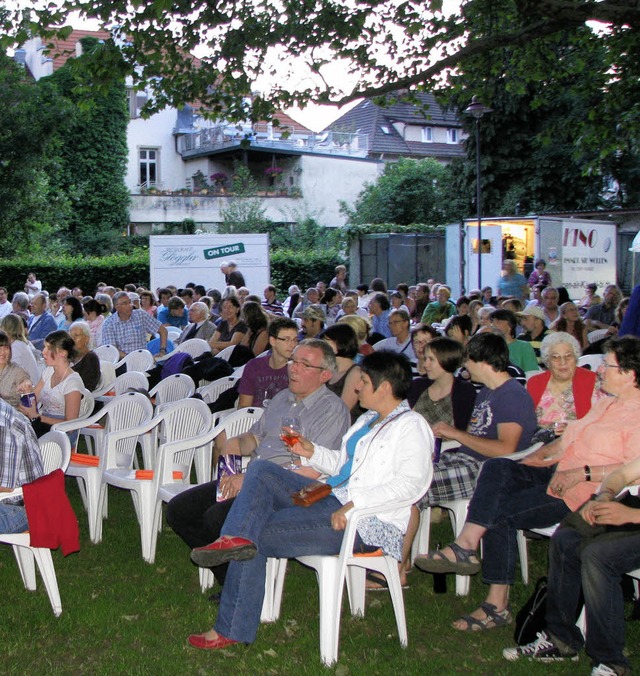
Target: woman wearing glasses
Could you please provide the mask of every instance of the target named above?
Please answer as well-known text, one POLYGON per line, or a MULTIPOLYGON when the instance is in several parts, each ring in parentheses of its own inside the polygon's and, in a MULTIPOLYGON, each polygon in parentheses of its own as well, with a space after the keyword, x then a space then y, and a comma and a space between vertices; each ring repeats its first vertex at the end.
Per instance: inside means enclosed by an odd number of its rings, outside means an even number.
POLYGON ((490 586, 486 599, 476 610, 453 623, 454 628, 464 631, 479 631, 509 624, 512 620, 508 602, 510 585, 514 582, 517 530, 547 527, 557 523, 588 500, 604 476, 638 457, 640 449, 640 339, 627 336, 610 340, 605 346, 604 362, 599 368, 603 390, 611 396, 602 399, 581 419, 569 423, 563 435, 518 462, 503 458, 488 460, 484 465, 468 510, 467 519, 461 533, 449 547, 417 557, 416 566, 427 572, 442 573, 474 574, 482 568, 483 581, 490 586), (476 550, 482 538, 483 544, 483 563, 477 559, 476 550))
POLYGON ((583 418, 595 402, 605 395, 596 387, 597 379, 595 372, 576 366, 581 352, 579 342, 567 332, 555 332, 547 335, 541 343, 541 360, 548 370, 528 379, 527 388, 536 408, 536 415, 540 428, 546 431, 547 435, 538 433, 537 440, 552 441, 554 437, 562 434, 568 422, 583 418))

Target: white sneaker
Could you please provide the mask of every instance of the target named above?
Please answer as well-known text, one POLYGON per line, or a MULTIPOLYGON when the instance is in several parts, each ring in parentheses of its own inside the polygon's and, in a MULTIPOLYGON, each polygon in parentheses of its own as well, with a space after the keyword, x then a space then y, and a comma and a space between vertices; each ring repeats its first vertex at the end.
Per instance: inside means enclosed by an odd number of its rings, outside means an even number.
POLYGON ((619 676, 615 670, 603 663, 600 663, 591 670, 591 676, 619 676))
POLYGON ((538 638, 534 641, 526 645, 503 649, 503 657, 510 661, 516 661, 522 657, 536 660, 542 662, 547 662, 562 661, 568 659, 576 662, 579 658, 577 653, 569 654, 563 654, 551 640, 544 631, 537 633, 538 638))

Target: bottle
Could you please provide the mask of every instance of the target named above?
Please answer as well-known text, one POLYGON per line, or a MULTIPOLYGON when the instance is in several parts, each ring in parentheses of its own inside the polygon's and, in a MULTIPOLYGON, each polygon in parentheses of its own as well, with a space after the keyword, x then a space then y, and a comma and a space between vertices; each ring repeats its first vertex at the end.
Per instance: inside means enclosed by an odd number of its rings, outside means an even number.
MULTIPOLYGON (((442 594, 447 592, 447 585, 446 574, 440 573, 433 573, 433 590, 435 594, 442 594)), ((436 550, 440 551, 441 547, 441 543, 439 541, 436 546, 436 550)))

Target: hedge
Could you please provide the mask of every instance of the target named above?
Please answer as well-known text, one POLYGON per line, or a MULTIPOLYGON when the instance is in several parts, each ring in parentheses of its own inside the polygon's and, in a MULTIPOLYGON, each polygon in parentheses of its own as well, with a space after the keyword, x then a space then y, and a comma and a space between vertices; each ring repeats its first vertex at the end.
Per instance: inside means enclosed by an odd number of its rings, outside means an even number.
MULTIPOLYGON (((0 284, 8 289, 10 296, 17 291, 23 291, 28 272, 34 272, 47 291, 54 292, 62 286, 78 286, 91 296, 100 281, 121 288, 128 282, 147 287, 150 279, 148 249, 136 249, 126 254, 115 254, 101 258, 64 256, 50 260, 26 258, 0 261, 0 284)), ((280 250, 271 254, 271 282, 278 290, 279 296, 284 297, 290 284, 297 284, 303 292, 308 286, 314 286, 319 279, 328 282, 333 278, 335 265, 346 263, 344 257, 336 252, 299 252, 280 250)), ((261 296, 262 289, 252 289, 261 296)))

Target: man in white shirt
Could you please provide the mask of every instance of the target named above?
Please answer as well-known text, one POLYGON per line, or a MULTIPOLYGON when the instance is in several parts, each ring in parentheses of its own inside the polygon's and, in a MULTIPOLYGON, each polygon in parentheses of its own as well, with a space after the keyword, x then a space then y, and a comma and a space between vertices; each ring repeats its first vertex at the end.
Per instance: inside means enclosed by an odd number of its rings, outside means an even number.
POLYGON ((391 337, 379 341, 373 346, 375 351, 386 350, 405 355, 411 363, 416 363, 416 359, 411 342, 410 325, 410 317, 406 310, 397 309, 392 311, 389 315, 388 323, 391 333, 391 337))
POLYGON ((12 311, 12 304, 8 300, 8 293, 6 287, 0 287, 0 320, 12 311))

